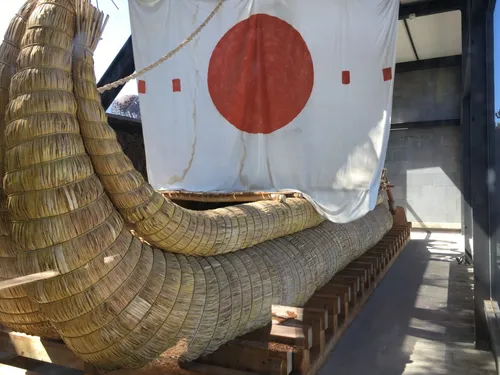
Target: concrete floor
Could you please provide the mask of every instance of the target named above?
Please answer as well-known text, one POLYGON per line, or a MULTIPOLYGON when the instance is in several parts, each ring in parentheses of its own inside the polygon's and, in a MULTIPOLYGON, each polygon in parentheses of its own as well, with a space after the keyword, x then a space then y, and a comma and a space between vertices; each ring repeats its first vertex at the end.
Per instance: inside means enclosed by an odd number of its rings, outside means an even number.
POLYGON ((363 374, 378 375, 437 374, 464 375, 495 374, 495 363, 491 353, 475 351, 474 344, 472 278, 470 267, 456 264, 455 258, 461 251, 462 236, 456 234, 418 233, 412 233, 412 239, 335 348, 319 375, 354 375, 363 374))

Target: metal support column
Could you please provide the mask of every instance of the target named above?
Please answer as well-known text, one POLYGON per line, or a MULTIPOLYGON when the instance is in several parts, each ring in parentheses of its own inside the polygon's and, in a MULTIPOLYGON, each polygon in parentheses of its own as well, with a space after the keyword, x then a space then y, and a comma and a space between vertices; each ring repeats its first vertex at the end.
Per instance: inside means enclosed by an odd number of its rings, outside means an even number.
POLYGON ((499 250, 499 246, 500 232, 498 226, 498 220, 500 212, 499 204, 500 182, 499 177, 500 165, 497 161, 498 148, 497 147, 498 132, 496 128, 495 111, 495 87, 494 83, 495 79, 494 56, 494 11, 497 0, 489 0, 486 18, 486 63, 487 85, 487 99, 486 103, 487 107, 488 131, 489 178, 490 206, 490 229, 491 233, 490 240, 490 298, 495 299, 496 293, 498 289, 497 282, 498 278, 497 263, 497 254, 499 250))
POLYGON ((468 69, 470 62, 469 47, 470 43, 469 32, 469 9, 467 6, 462 12, 462 81, 463 93, 461 113, 462 141, 462 210, 462 232, 464 236, 464 240, 465 258, 468 263, 472 263, 472 218, 471 195, 471 183, 470 136, 470 69, 468 69))
POLYGON ((491 237, 492 233, 490 205, 491 191, 488 181, 490 181, 490 154, 492 150, 490 139, 494 124, 489 115, 489 102, 490 98, 488 84, 489 54, 488 43, 493 34, 488 22, 488 0, 470 0, 469 26, 470 44, 467 58, 468 62, 466 74, 470 80, 470 100, 469 104, 470 114, 470 202, 472 209, 472 227, 473 243, 475 332, 476 348, 481 349, 489 349, 490 343, 484 308, 484 301, 491 299, 491 237))

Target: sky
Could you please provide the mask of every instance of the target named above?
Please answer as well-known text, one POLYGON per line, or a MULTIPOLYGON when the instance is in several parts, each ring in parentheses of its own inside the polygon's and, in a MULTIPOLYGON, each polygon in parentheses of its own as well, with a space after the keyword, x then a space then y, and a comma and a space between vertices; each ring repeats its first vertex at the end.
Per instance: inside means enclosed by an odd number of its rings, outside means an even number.
MULTIPOLYGON (((500 5, 498 1, 494 13, 494 73, 494 81, 495 105, 495 112, 498 112, 500 110, 500 5), (496 62, 499 62, 499 68, 496 67, 496 62)), ((495 121, 500 123, 500 118, 495 121)))
MULTIPOLYGON (((91 0, 93 4, 98 6, 105 14, 109 15, 109 19, 101 41, 99 44, 95 54, 95 67, 97 80, 100 78, 124 43, 130 35, 130 25, 128 4, 128 0, 113 0, 118 9, 115 6, 111 0, 91 0)), ((25 0, 1 0, 3 4, 0 13, 0 34, 2 38, 9 23, 12 18, 23 4, 25 0)), ((124 87, 119 95, 137 93, 135 81, 132 81, 124 87)))

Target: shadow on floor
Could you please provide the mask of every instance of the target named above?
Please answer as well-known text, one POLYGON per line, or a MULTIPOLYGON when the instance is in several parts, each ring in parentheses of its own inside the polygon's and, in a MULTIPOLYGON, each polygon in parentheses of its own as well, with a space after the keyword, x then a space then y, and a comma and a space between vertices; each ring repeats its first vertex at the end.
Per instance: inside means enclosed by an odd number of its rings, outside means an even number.
POLYGON ((433 234, 412 239, 360 313, 344 335, 319 374, 351 375, 364 374, 376 375, 437 374, 467 375, 494 374, 495 367, 492 354, 474 350, 473 301, 471 286, 472 277, 467 266, 457 264, 455 259, 462 251, 458 245, 461 241, 461 235, 433 234))

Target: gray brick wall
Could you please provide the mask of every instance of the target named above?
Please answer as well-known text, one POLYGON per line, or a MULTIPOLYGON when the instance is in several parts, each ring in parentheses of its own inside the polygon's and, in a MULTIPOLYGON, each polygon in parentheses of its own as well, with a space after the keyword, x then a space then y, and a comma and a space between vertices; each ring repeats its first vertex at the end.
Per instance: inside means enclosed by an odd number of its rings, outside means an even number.
POLYGON ((428 121, 456 119, 460 119, 461 89, 461 67, 459 66, 441 68, 415 71, 396 74, 394 85, 392 119, 393 124, 428 121))
POLYGON ((444 126, 442 127, 405 129, 391 131, 386 161, 386 165, 390 182, 397 186, 394 189, 394 197, 398 205, 405 207, 410 221, 424 227, 430 227, 461 228, 461 132, 459 126, 444 126))

